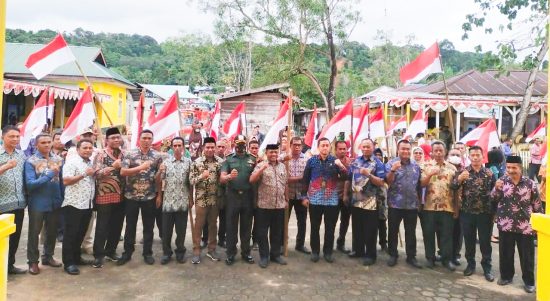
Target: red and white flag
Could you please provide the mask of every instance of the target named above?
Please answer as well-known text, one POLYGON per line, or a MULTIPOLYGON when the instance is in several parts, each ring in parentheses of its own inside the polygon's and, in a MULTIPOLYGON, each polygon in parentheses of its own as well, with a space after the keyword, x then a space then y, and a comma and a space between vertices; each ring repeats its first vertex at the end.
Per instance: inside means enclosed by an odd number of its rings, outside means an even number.
POLYGON ((236 135, 241 134, 243 126, 241 119, 245 113, 245 102, 243 101, 237 105, 226 121, 223 128, 224 131, 231 141, 236 135))
POLYGON ((154 105, 152 110, 148 119, 147 129, 151 130, 154 133, 153 144, 160 142, 164 139, 179 134, 180 126, 180 114, 178 104, 178 97, 176 92, 170 98, 164 105, 158 114, 155 116, 154 105))
POLYGON ((480 146, 482 149, 484 159, 484 163, 488 163, 488 151, 494 147, 500 147, 500 142, 497 131, 497 127, 494 119, 489 119, 486 125, 482 129, 481 134, 479 138, 474 145, 480 146))
POLYGON ((315 104, 311 119, 310 120, 308 126, 307 131, 304 138, 304 143, 310 147, 312 149, 316 149, 317 147, 317 141, 316 139, 319 133, 318 124, 318 122, 317 109, 315 104))
POLYGON ((221 113, 220 106, 220 102, 218 99, 215 104, 214 110, 212 114, 212 119, 211 117, 209 136, 213 138, 214 138, 217 142, 220 136, 219 130, 220 120, 220 111, 221 113))
POLYGON ((525 140, 528 143, 534 139, 536 137, 546 137, 546 124, 547 123, 543 122, 531 133, 529 134, 525 140))
MULTIPOLYGON (((344 137, 350 137, 351 133, 351 123, 353 103, 353 99, 351 99, 346 102, 344 106, 330 121, 323 129, 320 134, 318 138, 327 138, 331 141, 335 139, 341 132, 344 132, 344 137)), ((315 149, 312 148, 312 152, 313 151, 317 150, 315 149)))
POLYGON ((406 65, 400 69, 400 80, 405 86, 410 84, 415 83, 420 81, 429 75, 435 73, 442 73, 439 48, 437 42, 430 47, 424 51, 413 61, 406 65))
POLYGON ((61 142, 65 144, 66 143, 79 135, 92 126, 97 118, 95 111, 94 104, 90 88, 88 87, 84 92, 79 100, 76 104, 70 116, 60 137, 61 142))
POLYGON ((368 104, 362 106, 361 109, 361 116, 357 125, 356 127, 354 122, 354 126, 355 128, 354 137, 354 145, 355 153, 360 154, 361 152, 360 148, 359 147, 360 142, 365 138, 369 137, 370 130, 369 129, 369 104, 367 103, 368 104))
POLYGON ((405 134, 404 133, 404 138, 415 139, 418 133, 425 133, 427 129, 427 113, 425 116, 424 112, 424 108, 420 108, 415 115, 414 119, 413 120, 410 124, 405 134))
POLYGON ((145 101, 144 91, 141 92, 138 104, 133 113, 131 128, 131 135, 130 148, 132 149, 138 146, 139 137, 143 129, 143 120, 145 101))
POLYGON ((400 129, 406 129, 407 127, 407 116, 405 115, 404 115, 397 120, 392 122, 391 122, 390 126, 387 132, 387 134, 388 136, 393 134, 393 131, 400 129))
POLYGON ((370 138, 373 139, 385 137, 386 134, 384 130, 385 125, 384 122, 384 117, 383 108, 381 107, 372 117, 370 123, 370 138))
POLYGON ((50 43, 38 51, 30 55, 26 61, 25 65, 38 80, 49 74, 59 67, 68 63, 76 61, 75 57, 61 34, 58 34, 50 43))
POLYGON ((24 122, 21 126, 20 131, 20 146, 22 150, 26 150, 30 143, 31 139, 35 137, 43 131, 48 119, 51 111, 52 112, 54 108, 53 103, 47 101, 48 97, 48 91, 46 88, 41 95, 38 101, 34 106, 32 111, 29 114, 24 122))
MULTIPOLYGON (((492 119, 488 119, 477 127, 464 136, 463 138, 459 140, 461 142, 468 146, 470 146, 475 145, 480 138, 482 134, 485 127, 490 123, 492 119)), ((497 141, 498 139, 498 134, 497 137, 497 141)))
POLYGON ((261 152, 265 149, 268 144, 276 144, 278 141, 280 131, 284 129, 288 125, 289 117, 289 99, 288 97, 281 107, 277 116, 275 120, 269 130, 266 134, 264 139, 260 147, 259 151, 261 152))

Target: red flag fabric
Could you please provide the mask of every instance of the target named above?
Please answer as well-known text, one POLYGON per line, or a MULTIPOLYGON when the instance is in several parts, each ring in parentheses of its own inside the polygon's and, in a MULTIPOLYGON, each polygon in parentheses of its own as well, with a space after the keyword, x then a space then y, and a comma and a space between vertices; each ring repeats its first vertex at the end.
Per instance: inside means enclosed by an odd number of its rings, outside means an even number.
POLYGON ((144 91, 141 92, 138 104, 133 113, 132 123, 131 127, 131 131, 132 135, 131 136, 130 147, 133 148, 138 146, 139 137, 143 129, 143 123, 145 100, 144 91))
POLYGON ((370 133, 369 124, 369 104, 367 103, 361 107, 361 116, 357 125, 355 129, 354 138, 354 145, 355 153, 360 154, 361 152, 359 145, 361 141, 365 138, 369 137, 370 133))
POLYGON ((220 102, 218 99, 215 104, 215 106, 212 115, 210 126, 209 136, 214 138, 216 141, 219 140, 220 135, 219 131, 220 119, 220 111, 221 113, 220 106, 220 102))
POLYGON ((156 116, 154 115, 155 111, 154 106, 148 119, 148 129, 154 133, 153 144, 160 142, 164 139, 174 136, 178 134, 180 129, 180 114, 178 106, 178 97, 176 92, 170 98, 164 105, 160 111, 156 116))
POLYGON ((531 133, 529 134, 525 140, 528 143, 534 139, 536 137, 546 137, 546 124, 547 123, 543 122, 531 133))
POLYGON ((239 103, 232 112, 229 117, 226 121, 223 128, 224 131, 230 140, 232 140, 236 135, 241 134, 242 130, 242 126, 241 117, 242 114, 245 114, 245 103, 244 101, 240 103, 239 103))
POLYGON ((390 126, 387 132, 388 132, 388 136, 392 134, 394 130, 402 129, 406 129, 407 127, 407 116, 405 115, 404 115, 397 120, 392 122, 391 122, 390 126))
POLYGON ((489 121, 482 131, 479 140, 474 144, 481 147, 483 151, 484 163, 488 163, 488 152, 491 148, 500 146, 500 142, 498 138, 497 127, 494 119, 489 119, 489 121))
POLYGON ((311 119, 310 119, 305 137, 304 138, 304 143, 313 149, 315 144, 315 149, 317 144, 317 143, 316 139, 319 132, 318 129, 318 124, 317 109, 315 104, 314 108, 311 119))
POLYGON ((48 94, 48 89, 45 89, 41 95, 38 101, 34 106, 32 111, 29 114, 21 126, 20 131, 20 146, 22 150, 26 150, 28 147, 31 139, 35 137, 43 131, 44 127, 47 123, 48 115, 53 109, 53 104, 47 104, 48 94))
POLYGON ((413 61, 403 67, 400 71, 400 80, 405 86, 414 83, 418 82, 426 77, 431 74, 436 73, 442 73, 439 53, 439 48, 437 42, 430 47, 424 51, 413 61))
MULTIPOLYGON (((331 141, 337 137, 339 133, 344 132, 344 137, 349 137, 351 133, 351 127, 353 107, 353 99, 349 99, 344 106, 330 121, 323 129, 320 134, 318 138, 327 138, 331 141)), ((316 150, 312 147, 312 151, 316 150)))
POLYGON ((61 34, 58 34, 50 43, 38 51, 30 55, 25 64, 25 65, 38 80, 49 74, 59 67, 70 62, 76 61, 75 57, 61 34))
POLYGON ((66 143, 72 139, 76 137, 82 133, 93 125, 96 118, 95 110, 92 95, 89 86, 84 92, 79 100, 75 106, 70 116, 60 137, 61 143, 66 143))
POLYGON ((410 124, 405 134, 404 133, 404 138, 410 138, 414 139, 420 133, 425 133, 427 129, 427 122, 425 117, 427 117, 428 116, 424 114, 424 108, 421 107, 417 112, 413 120, 410 124))
POLYGON ((260 152, 264 150, 268 144, 277 144, 279 137, 279 132, 288 126, 289 118, 289 104, 290 100, 288 97, 281 107, 277 116, 275 120, 269 130, 266 134, 262 143, 260 146, 260 152))
POLYGON ((370 121, 370 138, 373 139, 385 137, 386 134, 384 130, 385 125, 384 124, 384 114, 383 109, 381 106, 377 112, 373 115, 370 121))

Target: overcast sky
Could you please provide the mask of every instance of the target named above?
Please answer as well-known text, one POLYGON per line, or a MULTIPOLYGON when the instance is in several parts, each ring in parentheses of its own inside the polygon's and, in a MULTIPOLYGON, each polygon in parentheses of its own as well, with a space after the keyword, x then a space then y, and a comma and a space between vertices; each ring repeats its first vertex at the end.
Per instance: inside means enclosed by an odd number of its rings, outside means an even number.
MULTIPOLYGON (((71 31, 78 27, 95 32, 104 32, 149 35, 161 42, 168 38, 188 33, 203 33, 212 34, 214 16, 200 11, 192 2, 173 0, 156 0, 152 1, 134 0, 81 0, 77 1, 59 0, 8 0, 7 11, 7 27, 29 30, 50 29, 60 31, 71 31)), ((494 49, 496 37, 483 34, 481 29, 471 35, 472 39, 461 41, 462 32, 461 26, 465 19, 465 15, 476 11, 477 7, 472 0, 363 0, 359 8, 363 16, 363 22, 357 26, 350 39, 373 45, 376 32, 381 29, 391 33, 391 40, 397 44, 404 44, 408 35, 414 35, 417 43, 427 47, 436 40, 448 39, 452 41, 457 49, 463 51, 474 51, 474 45, 482 44, 484 50, 494 49)))

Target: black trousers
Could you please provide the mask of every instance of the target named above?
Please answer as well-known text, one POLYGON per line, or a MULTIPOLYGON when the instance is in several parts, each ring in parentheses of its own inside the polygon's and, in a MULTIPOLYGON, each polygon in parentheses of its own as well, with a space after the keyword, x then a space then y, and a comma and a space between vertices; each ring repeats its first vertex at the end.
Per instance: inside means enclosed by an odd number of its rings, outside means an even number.
POLYGON ((379 246, 387 245, 387 220, 385 219, 381 219, 379 217, 378 223, 379 246))
POLYGON ((157 228, 159 233, 159 236, 162 240, 163 235, 162 226, 162 216, 163 218, 162 206, 158 208, 155 205, 154 212, 154 216, 157 228))
POLYGON ((226 247, 226 255, 229 257, 235 256, 237 252, 236 247, 239 235, 240 239, 241 256, 246 256, 250 255, 250 248, 251 232, 253 211, 252 196, 252 190, 245 191, 241 194, 230 189, 227 189, 225 209, 226 213, 226 247))
POLYGON ((485 213, 479 214, 474 214, 462 212, 460 214, 460 219, 464 236, 465 250, 465 257, 469 266, 476 267, 475 253, 476 255, 476 241, 479 237, 479 244, 482 257, 481 262, 484 272, 490 272, 492 268, 491 261, 492 252, 491 239, 493 224, 492 214, 485 213))
POLYGON ((522 273, 522 279, 526 285, 535 285, 534 272, 534 236, 517 233, 499 231, 499 260, 501 279, 512 280, 515 272, 514 265, 515 246, 517 245, 522 273))
POLYGON ((390 256, 394 257, 398 257, 397 244, 398 246, 398 238, 401 221, 403 221, 405 230, 405 235, 406 255, 408 259, 415 258, 416 256, 416 230, 418 211, 417 209, 406 209, 388 208, 388 251, 390 256))
POLYGON ((135 250, 135 244, 137 224, 139 214, 141 209, 142 224, 143 228, 143 249, 142 256, 149 256, 153 254, 152 250, 153 234, 155 219, 155 200, 140 201, 130 200, 126 200, 126 207, 125 211, 126 215, 126 225, 124 239, 124 256, 129 256, 130 258, 135 250))
POLYGON ((307 213, 307 208, 302 205, 302 201, 297 199, 290 199, 289 202, 289 216, 292 212, 293 207, 294 208, 297 224, 296 247, 303 247, 305 242, 306 229, 307 213))
POLYGON ((27 255, 28 263, 38 263, 40 254, 39 253, 39 236, 43 226, 45 223, 45 236, 43 258, 49 259, 53 257, 56 242, 58 217, 61 207, 50 212, 44 212, 32 210, 28 210, 29 216, 29 224, 27 246, 27 255))
POLYGON ((257 223, 258 213, 258 208, 253 208, 252 221, 252 230, 251 235, 252 243, 258 243, 258 239, 257 235, 258 227, 257 223))
POLYGON ((422 214, 424 246, 426 259, 433 261, 435 260, 436 248, 436 231, 439 230, 441 243, 440 247, 441 251, 441 259, 443 263, 449 262, 453 257, 452 250, 453 246, 452 242, 453 238, 453 232, 454 220, 451 212, 424 210, 422 214))
POLYGON ((452 253, 453 257, 457 259, 461 257, 460 253, 463 245, 464 237, 461 225, 461 217, 459 214, 459 218, 454 219, 453 232, 452 253))
POLYGON ((84 239, 92 214, 92 209, 78 209, 72 206, 63 207, 65 222, 64 237, 62 247, 62 260, 65 267, 76 264, 80 261, 81 255, 81 245, 84 239))
POLYGON ((357 255, 373 259, 376 259, 377 255, 376 246, 377 239, 379 218, 378 217, 378 210, 367 210, 356 207, 351 207, 352 221, 352 232, 355 249, 354 250, 357 255))
POLYGON ((334 234, 339 212, 339 207, 337 206, 314 205, 310 204, 309 207, 311 232, 310 233, 310 246, 312 250, 312 253, 319 254, 320 252, 320 226, 324 215, 324 238, 323 253, 329 255, 333 253, 334 243, 334 234))
POLYGON ((537 164, 529 163, 528 171, 528 175, 529 179, 533 180, 536 178, 540 184, 541 181, 541 178, 539 177, 539 173, 541 165, 542 164, 537 164))
POLYGON ((171 246, 172 236, 174 228, 177 236, 175 242, 176 247, 175 252, 177 256, 182 256, 186 253, 186 249, 184 245, 187 227, 188 211, 180 211, 178 212, 164 212, 162 218, 162 231, 163 235, 162 240, 163 250, 163 254, 167 256, 171 256, 173 254, 171 246))
POLYGON ((8 266, 11 266, 15 264, 15 257, 18 247, 21 235, 24 218, 25 213, 24 209, 17 209, 15 210, 2 213, 5 214, 14 214, 14 222, 16 226, 15 232, 10 235, 9 240, 8 262, 8 266))
POLYGON ((125 203, 123 200, 122 202, 109 204, 96 204, 97 217, 96 218, 96 225, 93 249, 95 258, 103 258, 107 255, 115 254, 117 249, 124 221, 125 213, 125 203))
POLYGON ((339 200, 340 218, 339 236, 338 237, 336 242, 338 247, 343 247, 345 244, 345 237, 348 230, 350 221, 351 213, 351 207, 343 202, 343 200, 339 200))
POLYGON ((219 210, 219 218, 218 237, 218 242, 225 242, 226 240, 226 217, 225 208, 219 210))
POLYGON ((259 248, 259 253, 261 258, 268 258, 269 255, 272 258, 276 258, 281 255, 282 235, 281 236, 284 222, 284 209, 266 209, 256 208, 256 232, 259 248), (269 233, 269 240, 268 237, 268 231, 269 233))
POLYGON ((201 239, 204 243, 208 243, 208 222, 207 220, 204 226, 203 226, 201 239))

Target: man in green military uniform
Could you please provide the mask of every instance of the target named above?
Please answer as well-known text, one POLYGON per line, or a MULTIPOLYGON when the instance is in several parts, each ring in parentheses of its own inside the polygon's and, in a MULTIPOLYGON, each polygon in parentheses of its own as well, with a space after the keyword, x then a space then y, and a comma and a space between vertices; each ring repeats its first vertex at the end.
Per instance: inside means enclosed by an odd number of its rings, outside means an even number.
POLYGON ((235 152, 227 157, 226 161, 222 165, 220 180, 221 184, 226 184, 226 202, 225 206, 226 214, 226 227, 227 234, 226 243, 227 265, 232 265, 235 261, 237 238, 240 221, 240 239, 241 257, 248 263, 253 264, 254 260, 250 253, 251 228, 253 212, 253 192, 251 183, 249 181, 250 176, 256 165, 256 158, 246 152, 246 138, 242 135, 237 135, 234 140, 235 144, 235 152))

